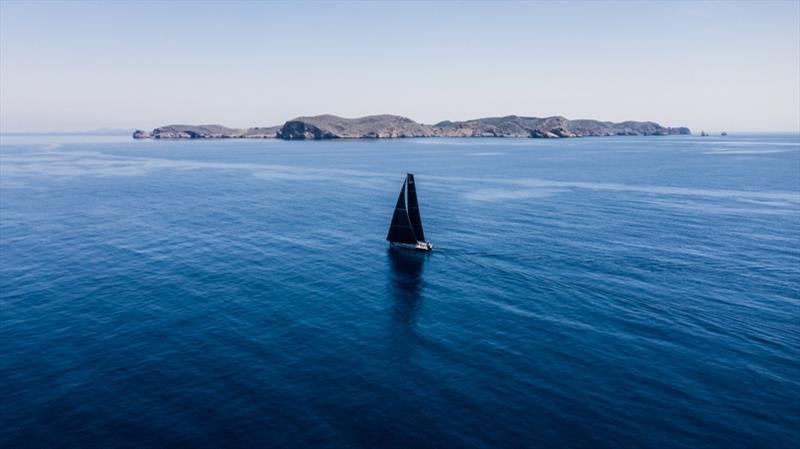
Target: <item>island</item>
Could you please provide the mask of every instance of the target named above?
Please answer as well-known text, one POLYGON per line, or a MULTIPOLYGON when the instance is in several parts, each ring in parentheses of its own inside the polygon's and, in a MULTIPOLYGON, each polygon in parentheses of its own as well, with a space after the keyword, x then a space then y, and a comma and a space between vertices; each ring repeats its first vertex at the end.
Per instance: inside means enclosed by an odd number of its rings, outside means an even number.
POLYGON ((482 118, 464 121, 443 121, 432 125, 422 124, 405 117, 387 114, 353 118, 345 118, 329 114, 291 119, 280 126, 242 128, 231 128, 219 125, 170 125, 157 128, 150 132, 137 129, 132 136, 136 139, 182 139, 275 138, 289 140, 366 139, 446 137, 502 137, 525 138, 565 138, 599 136, 646 136, 687 135, 691 133, 688 127, 666 127, 654 122, 627 121, 618 123, 593 120, 570 120, 560 116, 554 116, 542 118, 511 115, 512 116, 482 118))
POLYGON ((157 139, 206 139, 229 138, 274 138, 281 128, 280 126, 268 127, 256 127, 243 129, 231 128, 219 125, 202 125, 198 126, 190 125, 169 125, 154 129, 151 133, 141 130, 136 130, 133 134, 133 138, 138 139, 152 138, 157 139))

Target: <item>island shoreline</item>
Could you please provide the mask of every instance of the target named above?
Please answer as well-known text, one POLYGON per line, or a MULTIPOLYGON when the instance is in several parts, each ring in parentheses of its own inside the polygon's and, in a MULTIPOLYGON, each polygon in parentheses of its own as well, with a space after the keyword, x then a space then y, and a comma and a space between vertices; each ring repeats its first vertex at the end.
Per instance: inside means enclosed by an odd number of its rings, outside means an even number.
POLYGON ((422 124, 402 116, 384 114, 350 119, 331 115, 300 117, 290 120, 279 126, 242 128, 231 128, 219 125, 169 125, 157 128, 149 132, 138 129, 132 134, 134 139, 161 139, 172 140, 195 139, 270 139, 295 140, 339 140, 417 138, 480 138, 484 137, 507 138, 553 138, 633 136, 691 135, 688 127, 666 127, 651 121, 627 121, 618 123, 594 120, 570 120, 560 116, 554 116, 542 118, 518 116, 491 117, 462 121, 445 121, 432 125, 422 124))

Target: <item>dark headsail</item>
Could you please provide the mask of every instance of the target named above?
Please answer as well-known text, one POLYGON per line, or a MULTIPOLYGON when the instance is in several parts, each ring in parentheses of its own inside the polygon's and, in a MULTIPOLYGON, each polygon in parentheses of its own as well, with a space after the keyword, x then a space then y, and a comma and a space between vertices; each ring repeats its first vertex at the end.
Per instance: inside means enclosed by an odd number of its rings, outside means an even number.
POLYGON ((425 241, 425 238, 422 225, 414 178, 414 174, 407 174, 407 209, 412 228, 418 241, 425 241))
POLYGON ((412 227, 406 206, 406 185, 405 181, 397 201, 389 231, 386 239, 391 242, 414 244, 418 241, 412 227))

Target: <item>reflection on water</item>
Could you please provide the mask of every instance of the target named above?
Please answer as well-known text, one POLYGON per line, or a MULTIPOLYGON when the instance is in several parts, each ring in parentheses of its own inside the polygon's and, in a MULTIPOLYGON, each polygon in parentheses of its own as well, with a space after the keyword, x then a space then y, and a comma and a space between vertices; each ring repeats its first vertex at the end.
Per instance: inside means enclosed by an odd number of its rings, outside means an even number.
POLYGON ((393 307, 395 320, 410 326, 414 325, 419 305, 419 301, 423 285, 422 274, 427 253, 403 249, 391 248, 387 251, 391 270, 390 276, 394 302, 393 307))
POLYGON ((392 354, 406 360, 410 356, 417 339, 415 328, 416 320, 421 304, 421 295, 424 285, 423 275, 424 264, 428 254, 417 251, 393 248, 389 248, 387 254, 389 261, 389 272, 390 290, 392 294, 392 354))

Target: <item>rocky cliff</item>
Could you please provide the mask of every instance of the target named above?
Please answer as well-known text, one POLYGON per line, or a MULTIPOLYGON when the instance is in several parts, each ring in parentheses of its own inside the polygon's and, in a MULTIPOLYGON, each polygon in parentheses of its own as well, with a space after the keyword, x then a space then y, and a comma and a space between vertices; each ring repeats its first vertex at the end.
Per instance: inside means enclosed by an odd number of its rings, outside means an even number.
POLYGON ((445 121, 432 126, 418 123, 408 118, 392 115, 377 115, 351 119, 330 115, 320 115, 309 117, 301 117, 288 121, 282 126, 248 128, 244 129, 230 128, 218 125, 171 125, 157 128, 150 132, 138 130, 133 133, 133 138, 176 139, 259 138, 277 138, 292 140, 352 139, 422 137, 513 137, 536 138, 561 138, 595 136, 651 136, 681 134, 690 134, 690 129, 683 127, 673 128, 665 127, 653 122, 628 121, 617 123, 592 120, 571 120, 558 116, 541 118, 516 116, 494 117, 455 122, 445 121))
POLYGON ((408 118, 391 115, 379 115, 350 119, 340 117, 332 115, 320 115, 311 117, 300 117, 286 122, 279 133, 280 138, 288 140, 311 140, 349 138, 393 138, 416 137, 432 137, 436 135, 436 131, 431 126, 420 124, 408 118))

